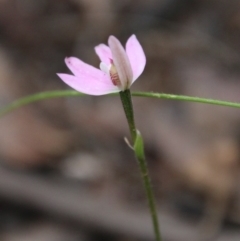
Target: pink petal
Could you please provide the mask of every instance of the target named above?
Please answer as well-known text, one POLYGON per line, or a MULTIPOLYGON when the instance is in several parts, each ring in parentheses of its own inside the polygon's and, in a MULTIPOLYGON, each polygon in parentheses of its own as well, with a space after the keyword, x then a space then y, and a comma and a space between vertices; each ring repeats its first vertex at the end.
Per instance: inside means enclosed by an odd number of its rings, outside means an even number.
POLYGON ((84 73, 78 74, 78 76, 71 75, 67 74, 57 74, 65 83, 74 89, 85 94, 92 95, 103 95, 111 93, 119 92, 120 91, 118 87, 114 85, 108 75, 107 75, 100 70, 95 72, 95 74, 91 73, 92 74, 84 73))
POLYGON ((117 38, 113 36, 110 36, 108 40, 108 43, 112 53, 113 58, 113 62, 116 67, 118 74, 120 80, 122 85, 122 90, 129 88, 132 83, 133 75, 132 69, 127 55, 123 47, 117 38))
POLYGON ((82 76, 83 74, 86 75, 91 75, 95 76, 98 75, 99 72, 101 72, 100 70, 88 64, 87 64, 79 59, 75 57, 68 57, 64 59, 67 66, 75 76, 82 76))
POLYGON ((126 44, 126 52, 130 61, 133 73, 133 82, 141 75, 145 67, 146 63, 146 57, 142 48, 142 47, 134 34, 128 40, 126 44))
POLYGON ((107 45, 103 44, 101 44, 97 46, 96 45, 95 50, 96 54, 98 55, 101 61, 107 64, 110 64, 110 60, 112 59, 112 54, 110 49, 107 45))

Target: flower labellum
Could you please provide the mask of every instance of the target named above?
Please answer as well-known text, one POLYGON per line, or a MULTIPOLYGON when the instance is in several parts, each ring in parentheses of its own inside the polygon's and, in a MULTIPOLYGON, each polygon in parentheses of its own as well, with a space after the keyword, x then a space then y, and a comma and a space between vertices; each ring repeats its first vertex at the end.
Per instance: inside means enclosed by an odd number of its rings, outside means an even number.
POLYGON ((99 69, 85 63, 79 59, 73 57, 65 58, 65 63, 74 75, 64 74, 57 74, 64 82, 74 89, 80 92, 91 95, 101 95, 123 91, 130 88, 133 83, 142 73, 146 64, 146 57, 140 44, 135 35, 132 35, 128 40, 126 44, 126 49, 124 49, 119 40, 113 36, 109 36, 108 42, 109 46, 102 44, 95 47, 95 50, 101 61, 99 69))

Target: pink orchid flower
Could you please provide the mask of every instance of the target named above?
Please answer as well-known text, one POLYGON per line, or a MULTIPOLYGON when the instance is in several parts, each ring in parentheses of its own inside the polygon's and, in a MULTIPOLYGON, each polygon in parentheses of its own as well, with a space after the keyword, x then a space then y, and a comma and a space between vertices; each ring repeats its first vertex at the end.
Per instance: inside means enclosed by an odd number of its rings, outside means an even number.
POLYGON ((64 74, 57 74, 64 82, 74 89, 80 92, 91 95, 101 95, 123 91, 129 88, 140 75, 143 71, 146 63, 146 58, 143 50, 135 35, 132 35, 128 40, 126 44, 126 49, 125 51, 118 39, 113 36, 109 36, 108 42, 109 46, 102 44, 95 47, 95 50, 101 61, 99 69, 85 63, 79 59, 74 57, 70 57, 65 59, 66 64, 73 74, 74 75, 64 74))

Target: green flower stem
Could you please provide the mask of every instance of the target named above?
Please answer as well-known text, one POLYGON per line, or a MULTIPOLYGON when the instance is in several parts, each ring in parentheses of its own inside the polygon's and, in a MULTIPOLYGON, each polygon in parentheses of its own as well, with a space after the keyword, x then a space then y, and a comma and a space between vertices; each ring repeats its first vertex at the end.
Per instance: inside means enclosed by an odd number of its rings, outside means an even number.
POLYGON ((128 123, 132 139, 133 144, 135 143, 136 135, 136 130, 134 116, 132 101, 131 97, 131 93, 129 89, 128 89, 124 91, 119 92, 121 100, 124 110, 128 123))
POLYGON ((154 195, 153 192, 151 182, 148 171, 147 163, 145 157, 144 149, 144 145, 142 137, 139 131, 137 131, 137 134, 134 146, 134 149, 138 162, 141 172, 142 178, 144 185, 146 193, 148 199, 148 203, 151 214, 153 225, 155 236, 157 241, 161 241, 162 240, 160 231, 159 227, 159 223, 158 219, 157 212, 154 195))
POLYGON ((136 157, 138 161, 139 167, 141 174, 148 202, 149 207, 153 225, 156 241, 162 241, 160 232, 156 206, 153 191, 146 161, 144 153, 144 147, 143 140, 140 133, 136 128, 135 125, 133 108, 130 90, 126 90, 121 92, 120 91, 120 95, 123 106, 128 123, 133 143, 133 147, 136 157))

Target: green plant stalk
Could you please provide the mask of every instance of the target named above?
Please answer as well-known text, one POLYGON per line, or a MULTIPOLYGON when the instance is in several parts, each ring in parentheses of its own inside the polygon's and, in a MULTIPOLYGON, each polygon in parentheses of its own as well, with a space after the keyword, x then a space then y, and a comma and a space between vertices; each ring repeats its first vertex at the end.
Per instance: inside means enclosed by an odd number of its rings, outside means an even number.
POLYGON ((156 241, 160 241, 162 240, 160 232, 159 223, 157 214, 157 210, 154 196, 150 178, 144 152, 144 146, 142 138, 140 133, 136 128, 134 118, 133 106, 132 104, 131 93, 129 89, 128 90, 122 91, 120 92, 120 96, 125 114, 127 119, 130 131, 132 137, 133 147, 138 163, 146 194, 153 225, 154 232, 156 240, 156 241))
POLYGON ((129 128, 131 135, 133 144, 135 143, 136 135, 137 137, 136 130, 134 116, 133 107, 131 97, 131 93, 129 89, 127 89, 127 90, 119 92, 121 100, 126 117, 128 122, 129 128))

